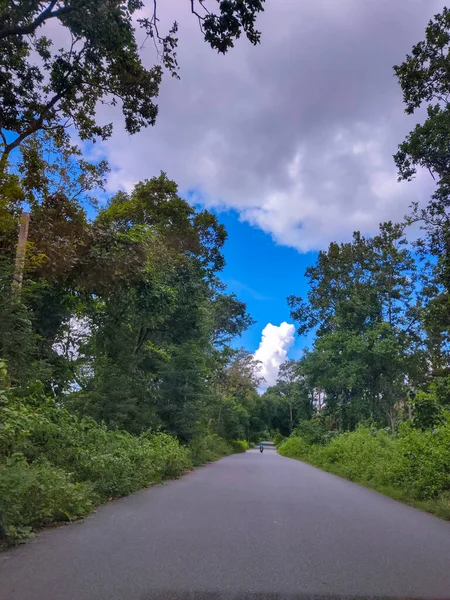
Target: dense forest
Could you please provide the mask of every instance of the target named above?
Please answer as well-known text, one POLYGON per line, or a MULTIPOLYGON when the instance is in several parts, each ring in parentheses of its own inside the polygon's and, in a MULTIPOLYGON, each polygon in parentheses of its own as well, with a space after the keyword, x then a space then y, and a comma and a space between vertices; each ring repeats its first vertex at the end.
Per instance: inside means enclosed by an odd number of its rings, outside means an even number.
MULTIPOLYGON (((4 3, 0 8, 0 104, 1 108, 0 225, 0 538, 19 540, 28 536, 34 527, 83 515, 98 503, 170 477, 176 477, 189 468, 233 451, 242 451, 265 431, 265 422, 257 392, 259 380, 253 355, 230 344, 253 322, 245 306, 220 280, 226 231, 213 213, 192 207, 178 195, 177 185, 164 174, 151 173, 128 193, 120 191, 110 197, 103 191, 109 168, 105 160, 89 160, 95 141, 109 138, 113 125, 99 123, 96 110, 100 102, 120 106, 126 131, 132 135, 156 122, 158 108, 155 103, 163 73, 178 77, 176 21, 168 32, 161 31, 158 1, 146 9, 142 2, 53 0, 48 4, 41 2, 4 3), (151 38, 157 50, 155 66, 148 68, 142 41, 151 38), (67 46, 59 49, 51 40, 53 22, 64 29, 67 46)), ((254 24, 263 2, 250 1, 222 3, 214 14, 205 10, 201 2, 191 2, 192 17, 200 22, 200 34, 212 49, 225 54, 242 34, 254 45, 260 40, 254 24)))
MULTIPOLYGON (((439 514, 450 516, 450 377, 449 366, 450 295, 449 150, 450 131, 449 92, 450 11, 445 10, 428 25, 425 38, 396 70, 408 115, 426 104, 428 117, 407 136, 394 158, 400 180, 410 181, 418 169, 426 168, 435 180, 435 191, 427 206, 414 206, 404 223, 383 223, 372 238, 356 232, 349 243, 331 243, 305 275, 310 286, 306 299, 295 296, 295 277, 288 303, 300 336, 314 331, 315 341, 299 360, 282 364, 277 384, 260 394, 259 366, 250 352, 239 348, 238 338, 253 322, 244 303, 220 281, 226 232, 215 214, 189 204, 178 193, 177 184, 164 173, 151 173, 130 191, 106 195, 107 162, 90 160, 93 142, 109 138, 113 125, 97 123, 96 108, 100 101, 121 107, 126 131, 134 135, 157 120, 156 98, 163 73, 178 77, 176 23, 168 33, 158 31, 157 1, 150 17, 137 21, 144 34, 156 42, 159 64, 147 69, 141 56, 133 14, 144 6, 141 2, 56 0, 0 7, 0 104, 1 108, 0 219, 0 538, 12 541, 26 538, 35 527, 88 514, 94 505, 172 476, 228 453, 242 451, 263 437, 273 437, 282 454, 307 461, 410 501, 422 503, 439 514), (56 50, 47 35, 53 19, 66 30, 69 47, 56 50)), ((260 41, 254 22, 263 5, 261 0, 218 3, 217 14, 202 13, 202 3, 190 3, 207 45, 225 54, 243 33, 253 45, 260 41)))

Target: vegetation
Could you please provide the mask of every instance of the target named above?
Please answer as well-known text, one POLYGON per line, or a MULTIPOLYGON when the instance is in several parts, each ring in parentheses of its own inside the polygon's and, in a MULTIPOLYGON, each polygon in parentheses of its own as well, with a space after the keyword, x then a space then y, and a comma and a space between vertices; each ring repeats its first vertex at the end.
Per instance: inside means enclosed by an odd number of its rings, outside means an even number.
MULTIPOLYGON (((427 119, 409 134, 394 157, 400 180, 411 180, 419 168, 427 168, 436 181, 436 190, 425 209, 413 204, 411 214, 404 224, 383 223, 377 236, 366 238, 356 231, 351 243, 330 245, 327 251, 320 253, 316 265, 306 271, 310 287, 307 299, 291 296, 288 301, 300 334, 315 331, 315 342, 301 359, 288 367, 290 419, 285 412, 276 440, 281 454, 300 459, 446 517, 450 518, 450 333, 449 157, 450 11, 446 8, 428 24, 425 40, 415 45, 403 64, 394 68, 401 86, 408 115, 427 103, 427 119), (407 239, 407 226, 418 222, 423 238, 411 244, 407 239), (312 411, 312 417, 304 417, 306 409, 312 411)), ((286 397, 286 377, 266 392, 272 397, 286 397)))
MULTIPOLYGON (((126 131, 133 135, 156 121, 156 99, 164 71, 178 78, 176 21, 167 33, 160 30, 159 2, 86 0, 2 3, 0 7, 0 437, 0 539, 22 540, 37 526, 84 515, 97 504, 170 477, 176 477, 193 466, 245 448, 258 434, 257 382, 256 365, 248 353, 230 348, 230 343, 253 322, 244 305, 218 278, 224 263, 225 230, 212 213, 195 209, 177 195, 177 185, 163 174, 137 184, 131 193, 117 192, 99 211, 95 199, 101 194, 109 168, 104 160, 89 162, 86 143, 109 138, 113 124, 98 122, 96 110, 100 102, 121 107, 126 131), (24 209, 30 214, 30 228, 23 247, 16 242, 24 209), (65 36, 57 45, 51 38, 56 26, 65 36), (150 68, 146 41, 157 51, 150 68), (74 133, 85 146, 73 145, 74 133)), ((188 4, 205 40, 214 50, 225 54, 243 33, 253 45, 260 41, 254 20, 263 9, 263 0, 220 2, 211 11, 195 0, 188 4)))
MULTIPOLYGON (((226 232, 213 213, 193 207, 179 196, 176 183, 163 173, 136 184, 128 194, 120 190, 98 208, 95 198, 102 192, 109 167, 105 161, 89 162, 83 149, 72 144, 71 134, 76 132, 83 143, 111 136, 111 126, 97 123, 95 109, 99 102, 120 103, 129 134, 154 123, 157 113, 156 98, 164 68, 178 77, 176 23, 168 33, 159 32, 158 1, 152 4, 150 15, 137 21, 144 34, 156 43, 163 66, 145 67, 135 19, 143 2, 52 0, 47 4, 16 2, 12 11, 4 2, 0 8, 0 316, 0 538, 22 540, 36 527, 85 515, 99 503, 178 475, 197 465, 246 448, 258 439, 273 437, 282 454, 307 461, 448 517, 450 484, 450 307, 449 134, 450 12, 446 9, 428 25, 425 38, 395 71, 403 90, 407 114, 427 103, 427 119, 408 135, 395 156, 400 180, 410 180, 419 168, 426 167, 436 180, 436 190, 426 208, 415 207, 404 224, 384 223, 371 239, 356 232, 349 243, 331 243, 306 273, 310 289, 305 299, 292 294, 287 300, 300 335, 313 331, 316 339, 300 360, 290 360, 281 367, 277 383, 259 396, 259 366, 250 353, 235 347, 237 338, 253 322, 244 303, 220 281, 226 232), (69 46, 56 50, 45 32, 53 19, 70 37, 69 46), (30 229, 22 253, 17 241, 24 208, 30 215, 30 229), (411 244, 407 226, 414 222, 421 226, 422 238, 411 244)), ((203 2, 191 2, 193 16, 199 19, 206 43, 225 54, 243 32, 252 44, 260 41, 254 20, 263 7, 262 0, 217 2, 217 13, 203 12, 203 2)))
MULTIPOLYGON (((209 433, 190 441, 189 446, 180 444, 176 438, 161 431, 144 430, 137 436, 123 430, 108 428, 105 423, 99 423, 90 417, 79 417, 47 399, 34 397, 31 403, 22 401, 4 389, 1 396, 0 417, 0 534, 7 541, 17 541, 28 537, 34 528, 57 521, 77 518, 86 514, 99 503, 128 494, 135 490, 178 476, 192 468, 234 452, 243 452, 249 447, 246 441, 228 441, 209 433)), ((6 372, 4 362, 1 370, 6 372)))
POLYGON ((137 185, 130 195, 119 193, 90 221, 77 201, 43 188, 42 198, 31 205, 31 229, 23 283, 19 294, 11 290, 15 244, 7 226, 16 219, 13 201, 5 206, 0 284, 2 323, 0 342, 2 388, 0 410, 0 534, 11 541, 25 537, 37 526, 84 515, 96 504, 171 477, 176 477, 188 469, 236 451, 244 451, 247 443, 234 440, 258 438, 257 366, 249 353, 233 350, 226 344, 252 322, 243 303, 227 291, 216 275, 223 265, 221 248, 227 234, 212 213, 196 211, 177 195, 177 186, 163 175, 137 185))
POLYGON ((282 442, 277 449, 284 456, 302 460, 330 472, 367 486, 386 494, 434 513, 441 517, 450 519, 450 437, 450 414, 446 413, 444 424, 435 430, 421 430, 408 423, 402 423, 399 427, 397 435, 393 436, 384 430, 366 426, 359 426, 355 431, 342 433, 331 438, 323 439, 322 443, 311 443, 300 432, 282 442))
MULTIPOLYGON (((50 132, 60 146, 71 147, 67 129, 74 126, 82 140, 106 139, 112 134, 112 124, 100 125, 96 117, 96 107, 99 102, 121 106, 125 128, 131 135, 156 122, 158 108, 155 103, 164 69, 178 78, 178 68, 176 51, 178 24, 174 22, 169 32, 164 33, 159 30, 159 4, 156 0, 147 6, 142 0, 48 0, 10 2, 0 4, 0 51, 1 161, 4 167, 12 151, 41 131, 50 132), (148 40, 152 41, 150 48, 155 48, 157 64, 147 69, 144 49, 148 40), (56 23, 65 34, 62 48, 52 40, 56 23)), ((239 0, 217 3, 217 12, 206 9, 201 0, 190 0, 192 16, 199 21, 201 33, 208 44, 218 52, 226 53, 243 32, 252 44, 259 43, 260 35, 255 28, 256 17, 263 9, 263 0, 239 0)))

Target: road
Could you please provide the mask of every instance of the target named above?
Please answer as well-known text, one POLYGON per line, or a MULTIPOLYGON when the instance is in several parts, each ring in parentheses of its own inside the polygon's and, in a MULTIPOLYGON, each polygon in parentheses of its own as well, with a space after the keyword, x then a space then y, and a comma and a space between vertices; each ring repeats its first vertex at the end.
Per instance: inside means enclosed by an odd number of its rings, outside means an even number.
POLYGON ((450 598, 450 524, 434 517, 302 463, 279 456, 274 450, 252 450, 243 455, 235 455, 199 469, 178 480, 142 491, 102 507, 83 522, 46 530, 17 550, 0 554, 0 600, 182 600, 187 599, 212 600, 249 598, 253 600, 373 598, 450 598))

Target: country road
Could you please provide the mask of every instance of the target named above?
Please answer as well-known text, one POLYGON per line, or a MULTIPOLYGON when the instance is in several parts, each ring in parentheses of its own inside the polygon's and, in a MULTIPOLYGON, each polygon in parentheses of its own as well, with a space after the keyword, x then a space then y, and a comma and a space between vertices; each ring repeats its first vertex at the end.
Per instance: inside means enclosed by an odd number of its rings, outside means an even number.
POLYGON ((385 598, 450 598, 450 524, 361 487, 296 461, 281 457, 273 450, 260 451, 252 450, 243 455, 235 455, 201 468, 179 480, 145 490, 105 506, 83 522, 44 531, 27 544, 14 551, 0 554, 0 600, 133 600, 250 598, 254 599, 385 598))

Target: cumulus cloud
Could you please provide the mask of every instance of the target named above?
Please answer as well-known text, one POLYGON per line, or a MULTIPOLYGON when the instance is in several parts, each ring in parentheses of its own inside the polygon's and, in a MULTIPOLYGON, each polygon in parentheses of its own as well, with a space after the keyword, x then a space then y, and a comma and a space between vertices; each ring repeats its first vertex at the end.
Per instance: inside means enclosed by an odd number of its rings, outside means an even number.
MULTIPOLYGON (((418 119, 404 115, 400 88, 393 74, 392 66, 401 62, 414 43, 423 38, 427 21, 444 6, 442 0, 365 0, 269 0, 257 24, 263 35, 261 45, 254 47, 242 39, 226 56, 219 56, 202 41, 196 20, 190 15, 188 3, 166 3, 159 16, 168 23, 175 17, 179 23, 181 82, 166 77, 160 93, 160 111, 156 126, 131 137, 124 133, 119 112, 105 105, 101 119, 116 121, 115 136, 103 147, 113 167, 109 184, 111 191, 130 188, 137 180, 150 177, 162 170, 179 183, 181 191, 211 207, 236 209, 241 218, 271 234, 276 242, 305 251, 324 247, 332 240, 347 240, 355 228, 371 235, 381 220, 401 219, 412 201, 426 202, 432 184, 427 175, 410 184, 397 184, 392 154, 418 119)), ((155 59, 149 46, 149 65, 155 59)))
POLYGON ((266 388, 275 384, 277 378, 280 365, 285 361, 289 349, 294 342, 295 326, 284 322, 277 326, 268 323, 262 332, 262 338, 259 346, 254 355, 255 359, 261 362, 261 368, 260 375, 265 378, 262 387, 266 388))

